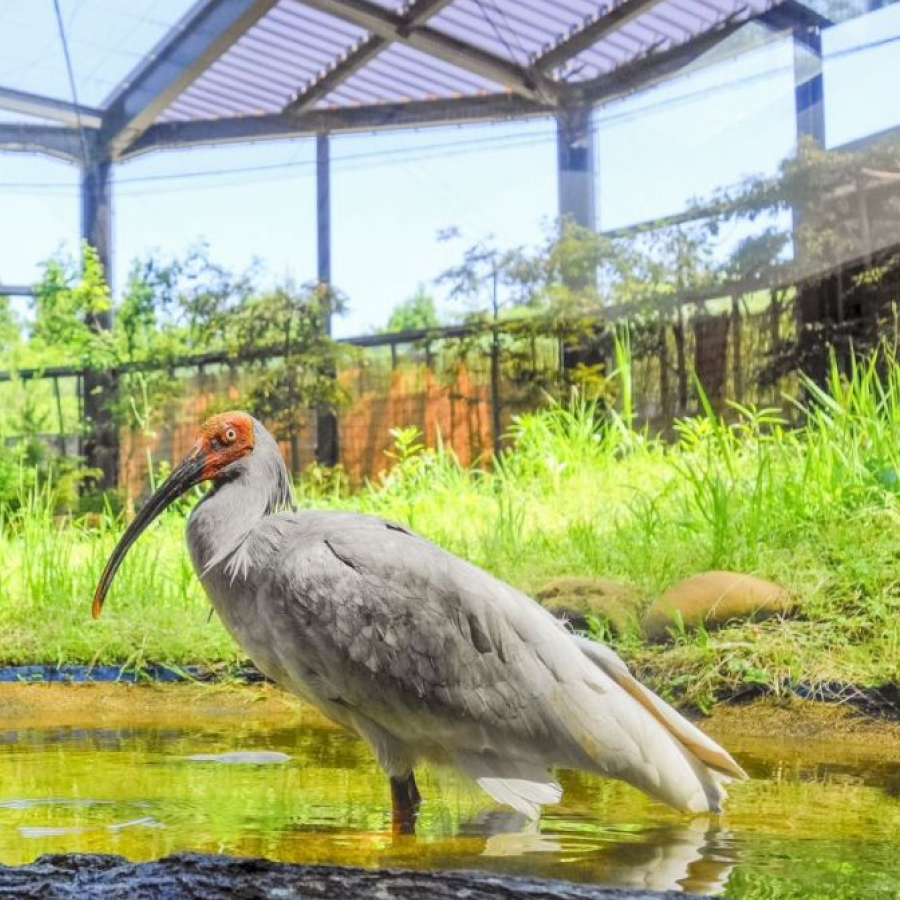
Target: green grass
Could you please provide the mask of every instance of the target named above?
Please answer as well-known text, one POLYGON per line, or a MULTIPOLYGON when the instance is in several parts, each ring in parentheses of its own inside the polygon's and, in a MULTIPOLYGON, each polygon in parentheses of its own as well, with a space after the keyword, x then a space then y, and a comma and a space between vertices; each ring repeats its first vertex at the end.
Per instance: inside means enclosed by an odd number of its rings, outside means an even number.
MULTIPOLYGON (((391 470, 349 497, 338 482, 315 472, 297 486, 301 506, 343 507, 395 518, 530 593, 556 574, 601 575, 633 584, 648 603, 680 578, 715 567, 751 572, 787 585, 799 598, 801 617, 680 637, 673 647, 644 647, 635 634, 620 640, 620 649, 659 689, 704 704, 745 684, 764 682, 776 689, 787 679, 817 682, 837 680, 866 684, 900 680, 900 368, 890 349, 856 363, 845 378, 834 367, 827 386, 806 385, 797 427, 788 428, 777 411, 728 407, 723 417, 712 412, 678 423, 677 440, 668 445, 632 427, 627 345, 620 347, 620 410, 605 416, 582 398, 520 417, 513 426, 510 448, 490 472, 464 468, 448 450, 422 448, 414 429, 398 428, 391 470)), ((137 661, 144 659, 175 663, 231 661, 240 655, 215 619, 207 623, 207 608, 182 547, 185 506, 170 513, 132 551, 116 579, 105 614, 97 623, 89 619, 91 590, 122 525, 110 514, 84 522, 54 518, 52 489, 27 495, 18 512, 0 511, 0 659, 10 662, 137 661)))

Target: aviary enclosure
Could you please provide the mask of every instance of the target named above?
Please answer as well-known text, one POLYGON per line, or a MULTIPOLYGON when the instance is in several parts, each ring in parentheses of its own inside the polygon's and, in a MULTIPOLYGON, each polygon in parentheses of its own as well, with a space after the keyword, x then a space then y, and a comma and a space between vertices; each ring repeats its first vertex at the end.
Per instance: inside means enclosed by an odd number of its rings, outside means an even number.
POLYGON ((900 75, 900 4, 701 0, 528 0, 167 0, 153 8, 55 0, 0 10, 0 164, 0 349, 0 897, 548 896, 567 897, 895 898, 900 892, 900 727, 900 363, 897 359, 900 239, 900 143, 888 88, 900 75), (297 214, 287 186, 303 165, 315 255, 278 278, 285 207, 297 214), (194 215, 211 230, 207 242, 163 251, 140 243, 194 215), (193 148, 241 145, 251 164, 201 168, 193 148), (60 197, 81 203, 80 243, 47 212, 60 197), (238 181, 241 216, 215 214, 229 178, 238 181), (265 215, 250 200, 269 178, 283 193, 265 215), (360 186, 357 167, 392 186, 389 204, 360 186), (364 333, 345 326, 361 305, 378 322, 364 333), (31 206, 61 242, 35 241, 31 206), (466 224, 427 235, 436 211, 466 224), (116 246, 143 248, 130 267, 116 259, 116 246), (260 264, 232 259, 235 234, 260 264), (145 215, 168 189, 168 217, 145 215), (49 157, 78 171, 66 183, 49 157))

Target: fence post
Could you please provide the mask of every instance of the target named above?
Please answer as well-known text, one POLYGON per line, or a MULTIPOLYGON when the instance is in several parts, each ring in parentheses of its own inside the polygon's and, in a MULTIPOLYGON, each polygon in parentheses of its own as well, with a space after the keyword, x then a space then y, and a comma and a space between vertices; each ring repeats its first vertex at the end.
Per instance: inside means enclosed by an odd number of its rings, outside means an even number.
POLYGON ((669 394, 670 390, 669 375, 668 336, 668 322, 662 321, 659 326, 658 335, 659 371, 660 407, 663 428, 667 433, 671 426, 673 417, 669 394))
POLYGON ((781 305, 777 290, 773 288, 770 291, 770 354, 775 352, 780 339, 780 327, 781 305))
POLYGON ((676 309, 677 320, 673 328, 676 350, 676 363, 678 382, 678 413, 684 415, 687 409, 688 397, 688 381, 685 342, 685 333, 683 307, 679 302, 676 309))
POLYGON ((500 385, 500 339, 498 326, 494 324, 491 329, 492 335, 490 359, 491 422, 492 428, 492 438, 494 454, 498 456, 502 453, 502 431, 500 385))
POLYGON ((743 398, 742 346, 742 325, 740 311, 740 297, 736 293, 732 298, 732 362, 734 399, 738 402, 742 402, 743 398))
POLYGON ((66 454, 65 429, 61 396, 58 377, 54 376, 52 380, 58 423, 58 438, 57 442, 60 455, 63 458, 66 454))

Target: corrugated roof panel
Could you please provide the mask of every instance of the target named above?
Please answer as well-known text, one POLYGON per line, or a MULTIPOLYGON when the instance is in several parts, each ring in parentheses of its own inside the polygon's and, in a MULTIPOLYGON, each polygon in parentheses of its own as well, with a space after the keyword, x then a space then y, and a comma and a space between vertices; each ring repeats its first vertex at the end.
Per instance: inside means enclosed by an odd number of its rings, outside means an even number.
POLYGON ((347 79, 318 104, 319 108, 337 106, 409 102, 415 100, 441 99, 505 92, 502 86, 402 44, 392 44, 347 79))
POLYGON ((344 20, 319 11, 296 0, 281 0, 262 21, 278 26, 283 26, 290 31, 306 31, 311 35, 327 39, 332 43, 351 43, 365 36, 366 31, 344 20))
MULTIPOLYGON (((279 112, 306 86, 313 84, 371 36, 364 29, 305 5, 304 0, 281 0, 177 98, 161 116, 160 121, 216 116, 250 115, 279 112)), ((474 0, 453 0, 426 21, 428 28, 527 68, 547 50, 565 41, 611 9, 637 0, 474 0)), ((551 74, 559 80, 576 81, 594 78, 660 51, 686 43, 732 18, 749 18, 772 5, 772 0, 660 0, 649 4, 551 74)), ((506 87, 399 42, 389 43, 317 103, 319 109, 504 93, 506 87)), ((368 0, 400 15, 415 8, 416 0, 368 0)))
POLYGON ((356 43, 366 37, 367 32, 344 21, 304 6, 297 0, 282 0, 187 88, 163 113, 159 122, 197 118, 197 109, 206 111, 203 117, 249 115, 278 112, 292 100, 293 96, 356 43))
POLYGON ((576 56, 554 73, 559 78, 570 81, 592 79, 608 73, 617 67, 650 56, 654 53, 685 44, 726 21, 743 20, 764 11, 773 4, 769 0, 661 0, 622 25, 576 56))
POLYGON ((602 4, 580 0, 569 0, 565 3, 542 3, 537 0, 457 0, 428 21, 430 26, 460 40, 470 42, 495 55, 525 65, 546 46, 553 43, 602 8, 602 4))

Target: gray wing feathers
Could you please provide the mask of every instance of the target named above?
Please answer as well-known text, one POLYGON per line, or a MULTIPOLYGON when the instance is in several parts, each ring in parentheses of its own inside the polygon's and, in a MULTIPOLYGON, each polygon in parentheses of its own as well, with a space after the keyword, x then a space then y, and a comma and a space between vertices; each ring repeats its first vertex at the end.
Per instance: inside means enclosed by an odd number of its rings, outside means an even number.
POLYGON ((531 623, 531 602, 519 594, 510 600, 502 595, 512 589, 417 537, 388 529, 382 521, 355 519, 351 534, 334 527, 307 540, 291 538, 289 552, 295 562, 286 569, 290 583, 275 588, 292 596, 294 620, 303 627, 322 671, 346 703, 382 713, 384 727, 394 726, 401 736, 427 738, 448 730, 458 734, 460 727, 477 733, 477 746, 490 747, 504 732, 533 740, 549 739, 560 723, 550 700, 562 671, 547 643, 551 640, 569 640, 550 617, 531 623), (516 604, 527 604, 517 617, 516 604))
MULTIPOLYGON (((547 770, 552 765, 572 766, 619 777, 681 809, 718 808, 723 780, 743 773, 725 752, 635 680, 613 652, 572 635, 538 604, 499 580, 421 538, 383 520, 344 513, 305 513, 268 516, 244 551, 254 557, 253 571, 271 573, 256 586, 259 602, 282 605, 291 632, 277 663, 306 694, 321 699, 338 720, 348 722, 370 740, 387 769, 422 755, 456 764, 476 780, 492 797, 532 816, 540 805, 557 801, 561 790, 547 770)), ((278 633, 269 642, 279 647, 278 633)))

